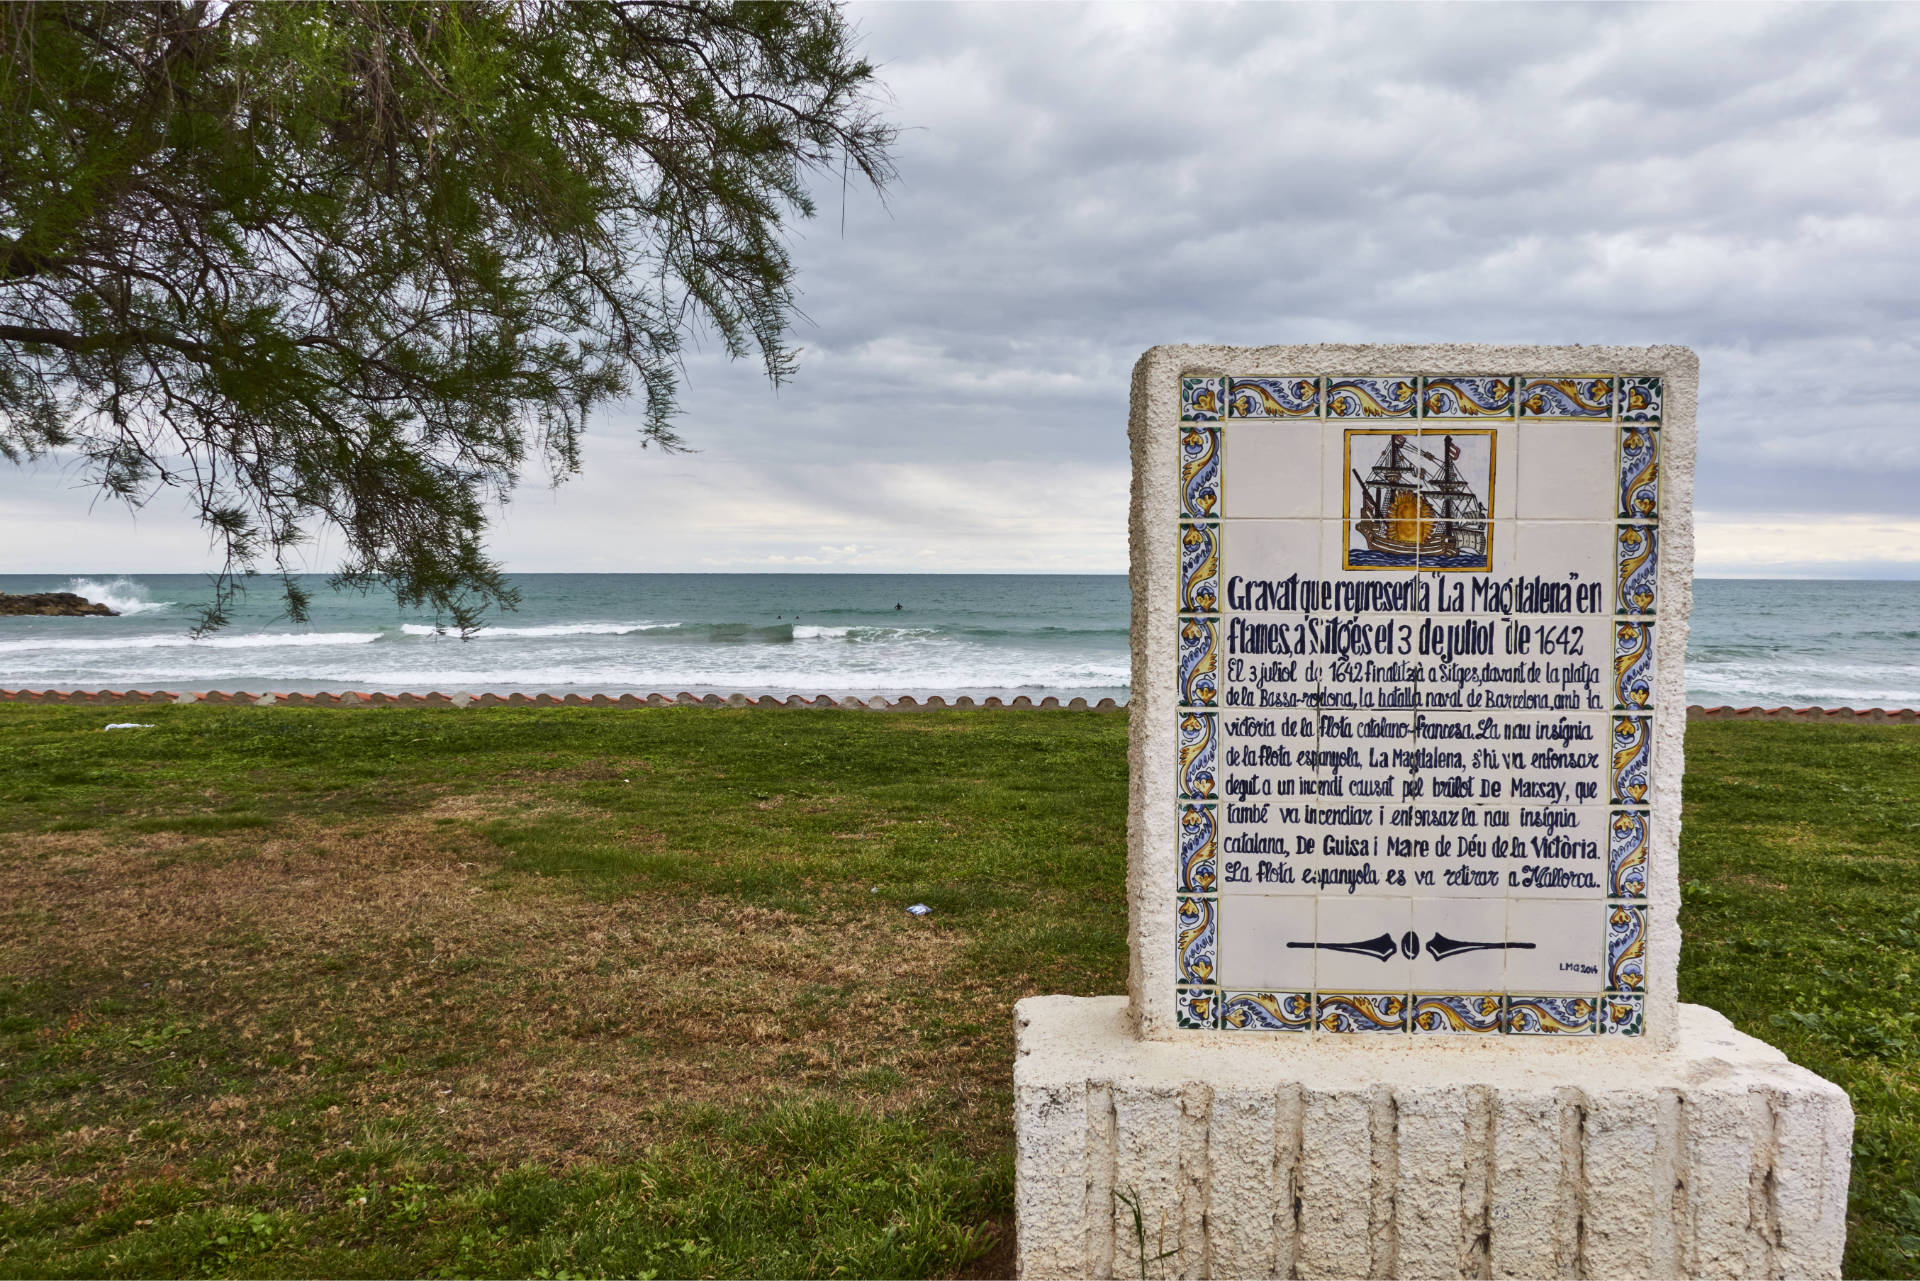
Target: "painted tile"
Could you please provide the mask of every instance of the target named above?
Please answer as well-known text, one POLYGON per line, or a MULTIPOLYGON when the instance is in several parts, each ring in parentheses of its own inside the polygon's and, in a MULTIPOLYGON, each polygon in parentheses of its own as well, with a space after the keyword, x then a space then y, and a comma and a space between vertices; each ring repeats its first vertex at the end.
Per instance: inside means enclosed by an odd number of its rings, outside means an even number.
POLYGON ((1176 904, 1176 982, 1180 984, 1211 984, 1214 975, 1217 940, 1217 915, 1215 899, 1199 897, 1180 897, 1176 904))
POLYGON ((1616 536, 1616 613, 1645 616, 1654 614, 1657 608, 1656 591, 1658 549, 1658 528, 1652 525, 1625 524, 1618 526, 1616 536))
POLYGON ((1619 404, 1621 421, 1631 423, 1657 423, 1662 420, 1663 402, 1663 383, 1659 376, 1625 377, 1620 380, 1619 404))
POLYGON ((1189 617, 1180 621, 1178 656, 1179 687, 1181 704, 1187 706, 1213 707, 1217 699, 1217 673, 1219 649, 1219 620, 1189 617))
POLYGON ((1183 377, 1181 381, 1181 422, 1217 421, 1223 417, 1226 379, 1219 377, 1183 377))
POLYGON ((1616 716, 1612 724, 1611 803, 1617 805, 1644 805, 1649 803, 1651 753, 1650 718, 1642 716, 1616 716))
POLYGON ((1215 989, 1180 987, 1176 989, 1176 1019, 1178 1027, 1184 1029, 1211 1029, 1216 1027, 1219 1005, 1219 994, 1215 989))
POLYGON ((1178 735, 1181 800, 1209 800, 1216 796, 1217 715, 1209 712, 1185 711, 1178 714, 1178 735))
POLYGON ((1187 426, 1181 429, 1180 444, 1181 472, 1181 516, 1188 518, 1213 518, 1220 514, 1221 455, 1219 429, 1187 426))
POLYGON ((1213 806, 1186 804, 1179 808, 1180 892, 1211 894, 1216 889, 1217 847, 1217 815, 1213 806))
POLYGON ((1602 1034, 1641 1036, 1644 1030, 1644 996, 1634 995, 1609 994, 1599 999, 1598 1030, 1602 1034))
POLYGON ((1606 986, 1609 991, 1642 992, 1645 988, 1645 957, 1647 910, 1644 906, 1613 905, 1607 908, 1606 965, 1606 986))
POLYGON ((1227 991, 1222 993, 1220 1026, 1228 1030, 1251 1031, 1308 1031, 1312 1025, 1312 1001, 1309 992, 1273 992, 1227 991))
POLYGON ((1614 380, 1606 377, 1536 378, 1522 380, 1518 393, 1519 414, 1520 418, 1607 419, 1612 417, 1614 380))
POLYGON ((1607 897, 1642 899, 1647 898, 1648 834, 1649 816, 1643 812, 1620 811, 1612 815, 1609 846, 1609 867, 1607 897))
POLYGON ((1415 417, 1418 387, 1412 377, 1328 379, 1326 387, 1326 414, 1330 419, 1415 417))
POLYGON ((1506 377, 1431 377, 1424 379, 1420 414, 1424 418, 1475 418, 1494 417, 1511 418, 1514 413, 1514 380, 1506 377))
POLYGON ((1501 1031, 1502 999, 1498 994, 1417 994, 1412 997, 1411 1032, 1418 1034, 1497 1034, 1501 1031))
POLYGON ((1658 467, 1660 434, 1657 428, 1640 425, 1629 425, 1620 429, 1619 477, 1620 489, 1617 517, 1652 521, 1658 517, 1658 467))
POLYGON ((1505 1027, 1509 1033, 1525 1035, 1591 1035, 1595 1029, 1596 1001, 1587 997, 1508 996, 1505 1027))
POLYGON ((1180 529, 1180 580, 1179 609, 1182 613, 1216 613, 1219 605, 1219 526, 1215 524, 1183 524, 1180 529))
POLYGON ((1360 1034, 1386 1032, 1397 1033, 1406 1031, 1407 1001, 1403 994, 1321 993, 1316 1003, 1315 1024, 1323 1032, 1360 1034))
POLYGON ((1320 416, 1319 379, 1291 377, 1230 378, 1226 393, 1227 416, 1238 419, 1307 418, 1320 416))
POLYGON ((1653 669, 1653 623, 1623 621, 1615 624, 1613 657, 1615 708, 1621 710, 1645 710, 1651 706, 1653 669))
POLYGON ((1493 428, 1460 428, 1428 432, 1349 428, 1342 432, 1343 550, 1341 562, 1323 567, 1342 571, 1426 569, 1487 571, 1491 568, 1496 440, 1493 428), (1413 487, 1449 467, 1448 498, 1434 498, 1433 505, 1444 509, 1444 520, 1435 520, 1426 499, 1416 497, 1413 487))

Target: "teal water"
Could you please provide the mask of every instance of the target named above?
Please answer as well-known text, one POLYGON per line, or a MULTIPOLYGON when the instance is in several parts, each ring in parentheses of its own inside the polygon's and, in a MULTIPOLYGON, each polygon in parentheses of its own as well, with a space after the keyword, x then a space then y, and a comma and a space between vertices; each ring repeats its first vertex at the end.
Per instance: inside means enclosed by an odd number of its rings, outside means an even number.
MULTIPOLYGON (((125 611, 112 619, 0 618, 0 687, 122 689, 648 692, 1127 697, 1129 589, 1123 576, 735 574, 516 575, 524 603, 472 641, 435 633, 431 618, 402 615, 385 597, 319 592, 311 626, 291 627, 265 585, 248 595, 229 629, 201 642, 184 634, 207 583, 200 576, 79 577, 57 574, 0 576, 0 592, 72 590, 125 611)), ((1689 701, 1708 704, 1920 707, 1920 582, 1697 580, 1688 668, 1689 701)))

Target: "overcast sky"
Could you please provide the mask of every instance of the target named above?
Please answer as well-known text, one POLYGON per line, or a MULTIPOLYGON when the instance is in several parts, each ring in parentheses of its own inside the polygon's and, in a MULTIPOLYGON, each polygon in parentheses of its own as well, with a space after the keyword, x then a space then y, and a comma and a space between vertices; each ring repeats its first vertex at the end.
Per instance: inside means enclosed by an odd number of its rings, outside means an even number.
MULTIPOLYGON (((1689 344, 1701 354, 1700 574, 1920 577, 1920 66, 1920 6, 1114 6, 913 4, 852 9, 892 96, 901 178, 885 205, 860 192, 825 192, 820 218, 795 233, 804 308, 799 377, 776 395, 753 367, 698 353, 689 360, 682 432, 701 452, 669 458, 634 447, 631 416, 604 414, 588 439, 585 474, 555 491, 533 476, 500 521, 495 546, 512 570, 1124 571, 1127 378, 1138 353, 1161 342, 1469 341, 1689 344)), ((50 471, 0 470, 0 572, 193 570, 211 565, 204 537, 163 498, 135 520, 50 471)))

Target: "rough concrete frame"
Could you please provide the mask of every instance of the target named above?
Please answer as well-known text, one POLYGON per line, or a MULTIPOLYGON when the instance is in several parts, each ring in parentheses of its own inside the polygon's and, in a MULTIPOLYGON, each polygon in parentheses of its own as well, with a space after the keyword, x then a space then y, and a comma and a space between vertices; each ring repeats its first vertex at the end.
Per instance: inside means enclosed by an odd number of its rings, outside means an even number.
MULTIPOLYGON (((1144 352, 1133 369, 1129 426, 1132 466, 1129 532, 1132 654, 1129 754, 1129 995, 1136 1033, 1144 1039, 1249 1040, 1249 1035, 1176 1029, 1172 921, 1176 879, 1174 695, 1176 663, 1178 389, 1180 377, 1306 374, 1566 376, 1618 374, 1662 376, 1660 539, 1655 649, 1654 748, 1648 907, 1648 961, 1644 1036, 1596 1038, 1475 1038, 1478 1054, 1632 1054, 1665 1052, 1675 1037, 1679 947, 1677 857, 1686 712, 1684 670, 1694 552, 1692 517, 1699 359, 1688 347, 1554 346, 1477 344, 1322 344, 1253 347, 1163 345, 1144 352)), ((1315 1033, 1259 1037, 1279 1054, 1346 1038, 1315 1033)), ((1441 1038, 1403 1037, 1396 1046, 1408 1053, 1441 1038)))

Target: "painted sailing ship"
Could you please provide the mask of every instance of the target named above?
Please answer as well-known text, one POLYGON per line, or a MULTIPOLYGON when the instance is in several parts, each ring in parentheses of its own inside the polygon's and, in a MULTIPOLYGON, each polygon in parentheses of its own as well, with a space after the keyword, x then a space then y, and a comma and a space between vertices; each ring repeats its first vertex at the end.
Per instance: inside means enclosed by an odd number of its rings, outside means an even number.
POLYGON ((1354 471, 1362 496, 1361 514, 1354 528, 1374 552, 1395 557, 1481 558, 1487 551, 1487 510, 1482 500, 1474 493, 1457 467, 1461 452, 1451 435, 1444 437, 1442 456, 1437 457, 1396 433, 1366 476, 1354 471))

